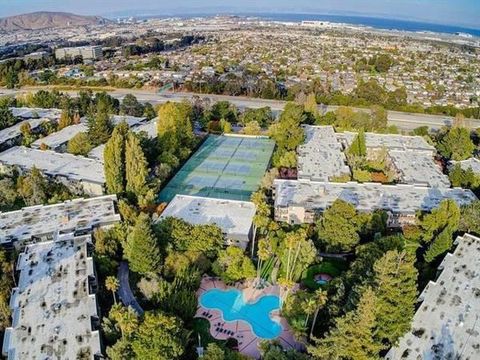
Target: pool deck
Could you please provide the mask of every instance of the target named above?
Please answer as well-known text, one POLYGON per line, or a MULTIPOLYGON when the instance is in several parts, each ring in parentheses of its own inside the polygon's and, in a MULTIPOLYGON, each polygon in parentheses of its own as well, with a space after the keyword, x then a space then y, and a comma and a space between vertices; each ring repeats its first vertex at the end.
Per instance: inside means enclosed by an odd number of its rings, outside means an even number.
MULTIPOLYGON (((237 340, 239 345, 238 348, 240 353, 258 359, 260 358, 260 354, 259 345, 262 339, 256 336, 247 322, 241 320, 237 320, 232 322, 227 322, 223 319, 221 311, 209 309, 206 309, 199 305, 195 317, 207 319, 210 323, 210 333, 215 339, 222 340, 233 338, 237 340)), ((234 286, 226 286, 219 278, 203 277, 197 295, 199 297, 205 292, 211 289, 220 289, 225 290, 235 288, 242 291, 246 302, 256 302, 261 296, 268 295, 280 295, 280 288, 277 286, 270 286, 261 290, 255 289, 248 283, 238 283, 234 286)), ((279 315, 279 311, 275 311, 271 313, 271 318, 281 324, 282 328, 282 332, 277 339, 285 349, 294 348, 300 350, 304 348, 302 344, 297 343, 294 338, 293 334, 286 320, 279 315)))

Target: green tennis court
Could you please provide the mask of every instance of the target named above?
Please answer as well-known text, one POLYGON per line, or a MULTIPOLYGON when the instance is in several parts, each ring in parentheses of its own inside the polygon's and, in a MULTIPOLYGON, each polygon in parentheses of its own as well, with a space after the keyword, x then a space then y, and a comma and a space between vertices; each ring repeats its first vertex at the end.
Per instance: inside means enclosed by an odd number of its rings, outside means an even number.
POLYGON ((178 194, 246 201, 250 199, 251 194, 258 189, 262 178, 268 167, 275 145, 274 141, 264 137, 224 136, 210 135, 205 141, 200 148, 184 165, 174 177, 160 193, 158 198, 162 202, 169 202, 178 194))

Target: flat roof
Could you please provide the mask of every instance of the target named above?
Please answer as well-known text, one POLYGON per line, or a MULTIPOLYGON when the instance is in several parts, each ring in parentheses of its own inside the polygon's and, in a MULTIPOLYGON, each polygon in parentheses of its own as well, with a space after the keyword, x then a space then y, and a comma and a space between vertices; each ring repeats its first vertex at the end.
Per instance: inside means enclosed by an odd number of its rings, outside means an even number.
POLYGON ((39 148, 42 143, 46 145, 51 149, 55 149, 65 144, 69 141, 76 135, 83 132, 87 132, 88 128, 86 124, 81 123, 73 125, 65 127, 61 130, 39 139, 32 143, 32 148, 39 148))
POLYGON ((120 215, 116 213, 115 204, 117 200, 116 194, 85 199, 80 198, 53 205, 42 205, 26 207, 16 211, 0 213, 0 244, 15 241, 24 241, 32 238, 32 236, 40 236, 53 233, 57 231, 64 232, 111 224, 120 221, 120 215))
POLYGON ((383 185, 376 183, 358 183, 354 182, 342 183, 315 182, 291 180, 275 180, 275 207, 301 206, 307 209, 323 211, 332 205, 336 199, 341 199, 352 204, 360 211, 373 211, 377 209, 389 210, 395 213, 409 213, 414 214, 417 210, 430 211, 438 206, 443 199, 453 199, 460 205, 468 204, 478 199, 472 191, 459 188, 431 188, 405 184, 393 185, 383 185))
POLYGON ((105 184, 104 168, 102 163, 96 160, 80 156, 76 156, 68 153, 59 153, 49 150, 41 151, 43 150, 33 149, 21 146, 17 146, 0 153, 0 163, 5 165, 14 166, 18 166, 24 169, 31 169, 34 167, 51 176, 61 176, 73 180, 82 181, 99 184, 105 184))
POLYGON ((451 165, 459 164, 460 166, 463 170, 468 170, 470 167, 474 173, 479 174, 480 174, 480 160, 472 157, 466 160, 460 161, 453 161, 452 160, 451 165))
POLYGON ((456 239, 457 246, 454 252, 446 255, 439 268, 442 272, 437 279, 428 283, 418 300, 422 302, 416 313, 412 322, 412 329, 400 339, 399 344, 388 352, 385 359, 394 360, 403 359, 407 360, 428 359, 480 359, 480 351, 480 238, 467 234, 456 239))
MULTIPOLYGON (((418 150, 435 152, 435 148, 431 145, 421 136, 409 136, 397 134, 387 134, 369 133, 365 133, 365 139, 367 148, 386 148, 390 150, 418 150)), ((342 133, 336 133, 337 138, 341 141, 345 143, 346 147, 350 146, 358 133, 346 131, 342 133)))
POLYGON ((328 181, 332 178, 351 174, 350 168, 347 165, 346 157, 342 150, 342 146, 336 138, 333 126, 313 126, 303 125, 306 137, 305 143, 299 147, 297 152, 298 164, 298 178, 307 179, 314 181, 328 181))
POLYGON ((420 185, 435 187, 445 187, 449 188, 451 185, 448 176, 442 173, 440 166, 435 163, 431 152, 408 150, 390 150, 388 153, 394 165, 400 174, 400 179, 401 183, 420 185))
POLYGON ((23 124, 28 123, 33 131, 35 129, 43 123, 46 122, 50 122, 50 120, 46 118, 42 118, 38 119, 36 118, 22 121, 10 127, 0 130, 0 144, 7 142, 16 138, 22 134, 20 130, 23 124))
POLYGON ((169 202, 178 194, 214 198, 249 201, 252 193, 257 190, 268 167, 275 145, 274 141, 266 137, 256 136, 218 135, 209 135, 197 152, 189 159, 160 193, 159 200, 165 202, 169 202))
POLYGON ((125 121, 129 126, 130 127, 134 127, 139 125, 145 122, 148 119, 145 117, 137 117, 125 115, 112 115, 111 118, 113 125, 117 125, 123 121, 125 121))
POLYGON ((92 317, 98 318, 96 298, 89 288, 89 277, 95 277, 93 260, 88 254, 87 245, 91 240, 90 235, 78 237, 67 237, 59 241, 52 241, 28 245, 18 259, 17 268, 20 272, 18 286, 14 288, 10 303, 13 321, 11 327, 7 329, 4 341, 3 350, 9 360, 22 359, 93 359, 95 354, 101 354, 100 336, 99 331, 92 328, 92 317))
POLYGON ((184 195, 176 195, 161 215, 160 219, 171 217, 182 219, 189 223, 194 225, 209 224, 215 224, 227 235, 233 234, 246 235, 250 233, 256 209, 255 205, 251 202, 217 199, 184 195))
POLYGON ((44 108, 13 107, 9 107, 15 117, 26 119, 39 118, 46 118, 52 120, 58 120, 61 116, 62 110, 54 108, 48 109, 44 108))

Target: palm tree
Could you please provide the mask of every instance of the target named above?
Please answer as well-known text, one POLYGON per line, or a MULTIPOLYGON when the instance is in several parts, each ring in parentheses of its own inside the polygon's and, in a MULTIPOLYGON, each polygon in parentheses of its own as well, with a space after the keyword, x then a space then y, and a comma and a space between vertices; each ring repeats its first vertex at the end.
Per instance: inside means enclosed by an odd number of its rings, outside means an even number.
POLYGON ((105 285, 107 289, 107 290, 112 291, 114 302, 116 305, 117 303, 116 296, 115 294, 119 287, 119 281, 116 277, 112 276, 108 276, 105 281, 105 285))
POLYGON ((304 327, 307 328, 308 322, 311 315, 315 313, 317 307, 317 303, 315 298, 314 295, 313 295, 304 300, 302 304, 302 308, 306 315, 305 321, 304 323, 304 327))
POLYGON ((316 308, 314 313, 314 317, 312 323, 309 336, 311 338, 313 334, 313 330, 315 326, 320 309, 324 306, 327 300, 327 292, 321 289, 317 289, 313 295, 316 304, 316 308))

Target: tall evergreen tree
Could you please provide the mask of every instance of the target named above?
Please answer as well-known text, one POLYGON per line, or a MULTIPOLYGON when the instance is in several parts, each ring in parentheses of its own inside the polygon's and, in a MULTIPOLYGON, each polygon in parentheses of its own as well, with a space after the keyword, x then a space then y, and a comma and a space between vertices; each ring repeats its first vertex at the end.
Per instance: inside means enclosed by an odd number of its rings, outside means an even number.
POLYGON ((400 337, 404 335, 410 328, 412 319, 414 315, 414 309, 417 298, 417 278, 418 274, 414 264, 414 256, 403 251, 401 252, 394 250, 388 252, 374 264, 375 275, 374 286, 377 299, 376 307, 377 327, 377 331, 376 336, 380 342, 384 343, 389 347, 395 345, 400 337))
POLYGON ((161 263, 161 257, 157 242, 152 230, 149 216, 144 213, 141 213, 138 218, 134 227, 130 234, 128 235, 124 250, 125 258, 129 261, 130 267, 133 271, 142 274, 151 274, 157 272, 161 263))
POLYGON ((128 126, 125 122, 121 122, 114 130, 111 137, 105 146, 104 153, 104 167, 107 190, 111 194, 123 193, 125 190, 125 145, 126 136, 128 131, 128 126))
POLYGON ((88 134, 91 143, 95 146, 102 144, 107 142, 110 137, 113 127, 113 126, 109 112, 109 107, 100 102, 97 107, 96 113, 90 113, 87 118, 88 122, 88 134))
POLYGON ((453 234, 458 230, 460 219, 460 209, 454 200, 450 199, 446 199, 441 202, 440 205, 429 214, 427 214, 420 218, 420 225, 423 230, 422 240, 425 243, 430 245, 424 256, 427 262, 431 262, 438 256, 449 250, 453 244, 453 234))
POLYGON ((147 191, 148 164, 140 143, 140 141, 136 134, 130 132, 127 136, 125 151, 126 175, 126 191, 138 197, 144 195, 147 191))
POLYGON ((350 146, 348 152, 351 155, 362 157, 365 157, 367 153, 365 134, 363 130, 363 129, 359 131, 354 140, 350 146))
POLYGON ((374 330, 376 326, 375 310, 377 302, 376 296, 371 288, 367 288, 362 295, 356 309, 347 313, 346 315, 336 320, 334 328, 322 339, 316 341, 316 346, 310 346, 309 351, 315 359, 336 360, 371 360, 379 358, 378 354, 382 347, 374 338, 374 330))

